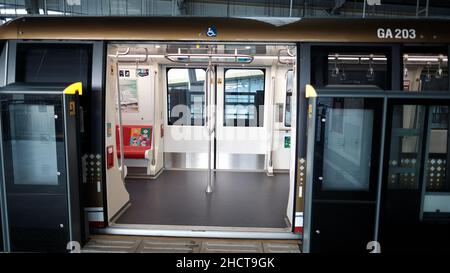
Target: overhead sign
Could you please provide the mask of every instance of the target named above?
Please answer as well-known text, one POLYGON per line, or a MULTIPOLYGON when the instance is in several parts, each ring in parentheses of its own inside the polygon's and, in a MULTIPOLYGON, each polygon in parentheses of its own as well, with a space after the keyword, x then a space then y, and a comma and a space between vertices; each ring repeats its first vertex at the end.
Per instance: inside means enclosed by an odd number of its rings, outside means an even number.
POLYGON ((415 29, 405 29, 397 28, 393 29, 389 28, 378 28, 377 31, 377 37, 381 39, 415 39, 417 38, 416 31, 415 29))

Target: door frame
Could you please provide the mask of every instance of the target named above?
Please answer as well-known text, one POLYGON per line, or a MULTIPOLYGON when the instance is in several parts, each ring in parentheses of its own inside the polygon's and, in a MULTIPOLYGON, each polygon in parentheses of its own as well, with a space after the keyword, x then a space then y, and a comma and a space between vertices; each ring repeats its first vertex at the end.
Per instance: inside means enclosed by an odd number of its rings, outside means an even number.
MULTIPOLYGON (((290 172, 293 176, 289 182, 294 184, 292 192, 289 195, 290 201, 287 197, 287 202, 292 205, 292 220, 291 227, 281 233, 283 234, 287 232, 293 235, 291 238, 299 239, 304 235, 300 234, 294 234, 294 231, 298 233, 298 229, 296 227, 296 223, 302 224, 300 217, 296 211, 296 207, 298 203, 296 203, 298 191, 297 187, 298 183, 297 174, 297 147, 298 124, 299 122, 296 116, 292 116, 292 122, 296 124, 291 126, 296 130, 290 130, 296 136, 295 140, 291 135, 291 148, 294 152, 290 154, 291 157, 295 155, 290 165, 290 172), (295 165, 295 169, 291 167, 295 165)), ((299 97, 298 93, 299 93, 298 87, 299 75, 298 63, 300 59, 298 51, 299 43, 287 42, 274 42, 270 43, 264 43, 264 45, 272 45, 295 46, 297 50, 297 55, 295 69, 293 69, 295 78, 294 85, 295 103, 293 100, 291 103, 296 106, 293 110, 292 115, 299 113, 299 106, 297 101, 299 97)), ((143 232, 147 234, 162 234, 158 231, 165 233, 156 226, 140 225, 131 226, 127 228, 123 226, 119 227, 118 225, 110 225, 111 232, 118 232, 118 234, 130 234, 125 230, 130 230, 138 228, 145 228, 136 232, 140 233, 143 232)), ((172 41, 147 41, 139 43, 133 42, 115 41, 111 41, 107 44, 147 44, 176 43, 172 41)), ((161 77, 164 84, 164 110, 167 114, 167 73, 162 73, 161 77)), ((223 42, 203 42, 199 44, 241 44, 257 45, 262 43, 245 41, 241 42, 231 42, 225 41, 223 42)), ((165 71, 169 68, 186 68, 186 66, 182 64, 160 64, 161 71, 165 71)), ((193 230, 194 226, 180 226, 176 227, 172 226, 167 226, 163 229, 171 233, 170 227, 182 230, 193 230)), ((262 68, 266 70, 265 74, 267 77, 267 67, 260 66, 250 67, 253 68, 262 68)), ((245 235, 243 238, 259 238, 257 237, 245 235)), ((185 44, 198 44, 200 43, 189 41, 185 44)), ((96 232, 104 232, 101 228, 97 228, 96 232)), ((271 231, 265 231, 269 237, 270 235, 271 231)), ((167 118, 165 118, 164 123, 167 127, 167 118)), ((267 89, 267 78, 266 76, 265 86, 267 89)), ((191 66, 195 68, 202 68, 198 66, 191 66)), ((203 226, 198 228, 204 230, 203 226)), ((226 64, 222 67, 228 67, 226 64)), ((261 228, 261 230, 265 230, 265 228, 261 228)), ((235 67, 240 69, 240 66, 235 67)), ((258 233, 258 230, 253 231, 258 233)), ((272 238, 278 238, 277 236, 272 238)), ((217 84, 217 79, 215 81, 217 84)))

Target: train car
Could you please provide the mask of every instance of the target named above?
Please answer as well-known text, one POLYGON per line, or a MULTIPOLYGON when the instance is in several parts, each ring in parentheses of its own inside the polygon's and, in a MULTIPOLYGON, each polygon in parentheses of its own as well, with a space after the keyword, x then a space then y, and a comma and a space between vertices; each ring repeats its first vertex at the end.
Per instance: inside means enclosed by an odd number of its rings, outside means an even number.
POLYGON ((445 250, 450 241, 449 122, 450 89, 448 72, 449 22, 436 20, 324 19, 269 19, 265 20, 229 18, 23 17, 0 26, 1 180, 1 242, 4 251, 66 251, 68 244, 84 243, 90 233, 133 235, 270 239, 302 239, 303 252, 351 251, 400 251, 445 250))

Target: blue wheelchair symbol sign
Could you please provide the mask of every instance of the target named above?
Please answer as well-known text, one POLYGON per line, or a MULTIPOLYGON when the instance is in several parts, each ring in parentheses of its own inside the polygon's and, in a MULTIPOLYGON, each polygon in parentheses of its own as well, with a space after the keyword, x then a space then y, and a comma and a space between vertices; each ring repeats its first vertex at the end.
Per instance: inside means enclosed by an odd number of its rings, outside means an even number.
POLYGON ((212 26, 208 27, 206 34, 209 37, 216 37, 217 35, 216 27, 215 26, 212 26))

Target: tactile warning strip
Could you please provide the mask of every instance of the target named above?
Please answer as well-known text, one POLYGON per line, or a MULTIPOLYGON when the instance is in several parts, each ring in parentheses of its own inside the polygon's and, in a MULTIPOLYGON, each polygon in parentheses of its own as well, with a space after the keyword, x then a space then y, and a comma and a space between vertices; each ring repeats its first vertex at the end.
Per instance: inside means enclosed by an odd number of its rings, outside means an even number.
POLYGON ((111 252, 142 253, 300 253, 300 241, 289 241, 253 240, 225 239, 189 238, 174 238, 152 237, 116 236, 93 236, 83 248, 82 252, 88 253, 97 252, 111 252))
POLYGON ((100 253, 109 252, 113 252, 132 253, 136 251, 142 240, 135 239, 131 240, 120 239, 116 240, 112 240, 99 238, 100 239, 92 239, 82 248, 82 252, 88 253, 93 252, 102 252, 100 253))

